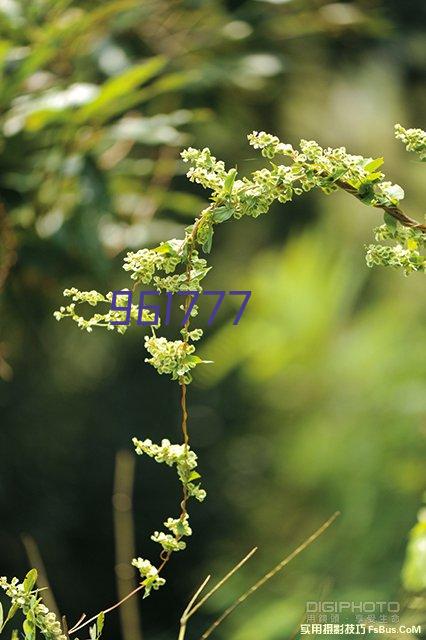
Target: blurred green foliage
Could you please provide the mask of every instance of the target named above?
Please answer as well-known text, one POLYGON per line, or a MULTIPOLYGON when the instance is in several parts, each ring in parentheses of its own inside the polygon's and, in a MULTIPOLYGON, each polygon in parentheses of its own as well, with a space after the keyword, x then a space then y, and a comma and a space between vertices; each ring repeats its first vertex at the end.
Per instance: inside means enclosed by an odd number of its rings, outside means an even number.
MULTIPOLYGON (((345 145, 356 153, 386 157, 386 174, 406 188, 408 214, 423 211, 422 166, 409 160, 390 134, 394 122, 421 127, 424 114, 425 4, 419 0, 409 2, 296 0, 239 2, 160 0, 94 2, 1 0, 0 5, 1 62, 0 215, 0 407, 1 417, 0 480, 0 574, 25 574, 28 564, 19 537, 27 530, 36 538, 60 607, 74 621, 82 611, 95 612, 116 598, 110 500, 115 452, 130 447, 131 436, 159 438, 178 431, 178 399, 175 389, 143 365, 142 336, 137 328, 124 340, 100 334, 89 337, 55 324, 51 314, 67 285, 113 289, 122 286, 121 251, 177 235, 202 206, 205 195, 185 180, 177 155, 183 145, 206 146, 244 172, 255 168, 248 156, 245 134, 252 129, 265 129, 291 141, 311 137, 326 145, 345 145)), ((194 634, 203 630, 216 613, 337 509, 343 511, 339 523, 218 631, 218 638, 275 640, 292 635, 308 599, 401 599, 400 580, 409 530, 414 525, 424 486, 425 415, 424 286, 419 277, 367 271, 362 256, 377 214, 337 193, 325 201, 313 196, 287 207, 278 207, 259 223, 250 220, 217 232, 213 288, 253 288, 252 300, 239 327, 217 325, 202 348, 215 362, 191 393, 190 425, 209 499, 192 514, 195 537, 185 557, 178 559, 167 577, 170 588, 142 608, 144 633, 151 640, 175 638, 176 622, 189 594, 207 572, 226 570, 256 543, 261 548, 250 567, 219 593, 208 610, 191 621, 194 634)), ((142 542, 175 504, 176 486, 150 465, 139 464, 136 490, 136 532, 142 542)), ((104 635, 119 637, 118 619, 111 617, 104 635)))
MULTIPOLYGON (((424 343, 425 311, 420 282, 412 288, 404 281, 386 283, 384 277, 370 290, 367 275, 351 245, 330 238, 330 227, 324 224, 288 242, 283 250, 261 253, 238 283, 257 293, 238 332, 228 323, 203 347, 217 365, 200 372, 198 379, 207 389, 226 378, 235 367, 241 370, 237 400, 244 408, 245 433, 230 435, 222 471, 223 501, 242 524, 238 542, 246 546, 261 538, 268 557, 278 557, 278 549, 288 548, 314 528, 321 513, 324 518, 336 508, 341 510, 338 535, 345 543, 336 547, 335 532, 331 532, 310 552, 303 574, 290 567, 291 577, 278 579, 293 601, 291 615, 287 599, 277 603, 279 584, 257 597, 265 599, 259 613, 261 622, 269 617, 275 620, 271 639, 290 635, 304 609, 295 603, 315 600, 322 587, 317 572, 331 580, 326 600, 384 600, 397 591, 406 533, 424 486, 424 461, 426 450, 424 439, 424 383, 426 372, 422 351, 415 347, 424 343)), ((241 618, 235 621, 235 638, 255 639, 258 626, 241 611, 241 618)), ((236 544, 229 539, 222 554, 226 558, 236 544)))
POLYGON ((419 512, 418 517, 418 521, 410 533, 410 538, 407 551, 406 560, 403 569, 403 582, 406 589, 413 592, 421 592, 426 590, 426 512, 424 506, 419 512))

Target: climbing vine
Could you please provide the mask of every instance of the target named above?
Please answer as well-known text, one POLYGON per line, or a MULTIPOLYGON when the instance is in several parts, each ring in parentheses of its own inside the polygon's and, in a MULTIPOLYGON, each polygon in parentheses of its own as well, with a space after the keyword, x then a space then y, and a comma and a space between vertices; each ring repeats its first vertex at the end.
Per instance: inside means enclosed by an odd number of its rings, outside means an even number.
MULTIPOLYGON (((375 229, 375 241, 366 248, 367 266, 389 266, 400 269, 406 274, 426 271, 426 223, 408 216, 400 206, 405 194, 400 186, 386 180, 382 170, 383 158, 368 158, 347 153, 345 148, 322 148, 317 142, 301 140, 297 149, 264 132, 254 132, 248 136, 249 144, 260 151, 269 164, 247 176, 240 177, 235 168, 227 169, 222 161, 215 158, 209 149, 198 150, 190 148, 182 152, 182 160, 189 165, 187 177, 210 191, 210 203, 186 230, 183 239, 172 238, 151 249, 145 248, 125 255, 123 269, 130 275, 131 286, 121 292, 134 291, 138 286, 149 285, 157 291, 172 293, 190 291, 203 292, 202 282, 211 268, 206 258, 211 250, 216 225, 245 216, 256 218, 267 213, 275 201, 284 204, 313 189, 319 189, 326 195, 341 189, 366 205, 384 211, 384 223, 375 229)), ((183 550, 192 531, 189 523, 188 502, 192 497, 202 503, 207 494, 201 486, 196 453, 190 448, 186 394, 195 368, 208 362, 197 356, 195 343, 204 335, 202 329, 189 326, 198 313, 198 305, 189 306, 190 301, 187 297, 182 306, 188 317, 177 340, 169 340, 160 335, 161 321, 154 322, 154 316, 149 310, 143 309, 142 319, 151 323, 151 333, 144 338, 148 356, 145 361, 180 385, 183 443, 174 445, 166 438, 159 444, 134 438, 133 443, 137 454, 150 457, 175 469, 182 488, 182 497, 178 517, 169 517, 164 523, 165 531, 155 531, 151 537, 161 548, 158 563, 140 557, 133 559, 132 563, 140 573, 140 586, 127 597, 143 589, 145 597, 165 584, 163 570, 173 553, 183 550)), ((0 630, 19 608, 26 617, 24 629, 25 638, 32 640, 37 627, 47 640, 61 640, 93 622, 90 632, 94 639, 99 637, 103 626, 104 614, 122 603, 117 604, 65 632, 52 613, 42 604, 37 591, 33 591, 34 575, 30 573, 22 584, 15 578, 10 581, 1 577, 0 586, 11 599, 12 607, 5 621, 0 621, 0 630)), ((80 328, 89 332, 98 326, 124 335, 128 326, 116 323, 123 319, 123 311, 111 308, 113 292, 81 291, 70 287, 63 294, 72 301, 55 312, 56 319, 70 318, 80 328), (78 311, 81 304, 104 309, 87 318, 78 311)), ((420 129, 405 129, 398 124, 395 128, 396 137, 403 142, 407 150, 418 154, 421 161, 426 161, 426 133, 420 129)), ((140 312, 136 304, 130 306, 130 318, 137 319, 140 312)))

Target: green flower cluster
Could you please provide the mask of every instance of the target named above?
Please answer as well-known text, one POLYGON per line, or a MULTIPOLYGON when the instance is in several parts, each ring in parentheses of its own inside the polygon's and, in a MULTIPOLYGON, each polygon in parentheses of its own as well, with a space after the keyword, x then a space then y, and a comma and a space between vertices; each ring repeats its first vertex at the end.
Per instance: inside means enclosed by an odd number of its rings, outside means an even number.
MULTIPOLYGON (((173 239, 163 243, 155 249, 144 249, 137 252, 129 252, 124 259, 123 269, 132 273, 130 277, 138 284, 153 285, 157 291, 175 292, 189 290, 202 291, 201 282, 210 269, 205 259, 200 257, 198 251, 192 248, 190 228, 187 232, 184 240, 173 239), (179 273, 173 273, 180 264, 184 268, 179 273)), ((171 375, 172 379, 186 384, 191 382, 192 378, 190 371, 200 364, 209 362, 194 355, 195 347, 188 343, 199 339, 202 335, 201 329, 189 332, 185 326, 181 331, 183 340, 171 341, 154 335, 145 337, 145 345, 151 357, 144 360, 156 368, 158 372, 171 375)), ((76 306, 85 303, 93 307, 99 304, 111 305, 112 291, 105 295, 95 291, 80 291, 76 288, 64 289, 64 296, 72 298, 72 303, 54 312, 54 317, 58 320, 68 317, 76 323, 78 327, 91 333, 94 327, 101 327, 111 331, 115 330, 123 335, 129 326, 124 325, 112 325, 110 321, 125 320, 124 311, 114 311, 109 308, 105 313, 97 313, 88 318, 76 312, 76 306)), ((135 321, 138 317, 138 305, 131 305, 130 317, 135 321)), ((142 320, 152 322, 154 314, 144 309, 142 320)), ((199 311, 195 304, 191 312, 191 317, 195 317, 199 311)))
POLYGON ((130 278, 135 281, 142 284, 148 284, 152 282, 155 272, 162 271, 167 274, 173 273, 178 265, 182 260, 182 255, 181 251, 183 242, 182 240, 173 239, 160 244, 160 246, 154 249, 142 249, 136 252, 129 252, 124 259, 123 269, 131 273, 130 278))
POLYGON ((188 231, 184 240, 172 239, 153 249, 143 249, 137 252, 129 252, 124 259, 123 269, 131 273, 130 278, 139 284, 153 284, 158 291, 163 290, 173 292, 190 289, 201 290, 200 281, 205 277, 209 270, 206 260, 199 257, 198 252, 191 247, 189 241, 190 235, 188 231), (176 274, 176 270, 180 264, 183 269, 176 274))
MULTIPOLYGON (((345 148, 323 148, 315 141, 301 140, 298 148, 282 142, 274 135, 256 131, 248 136, 249 143, 269 161, 268 166, 255 171, 250 176, 238 177, 235 167, 227 170, 224 163, 214 157, 208 148, 200 150, 190 148, 182 152, 182 160, 190 165, 187 175, 190 181, 195 182, 210 190, 210 203, 185 231, 184 239, 171 239, 154 248, 128 253, 124 260, 124 270, 130 274, 134 290, 137 285, 150 285, 160 292, 202 291, 202 281, 210 270, 207 260, 199 256, 198 247, 207 255, 211 250, 215 225, 246 215, 255 218, 267 212, 275 201, 284 203, 317 187, 326 195, 342 189, 370 207, 381 208, 385 213, 385 224, 376 229, 375 236, 378 243, 367 247, 367 264, 399 267, 406 273, 426 270, 425 252, 426 226, 406 216, 398 205, 404 197, 403 188, 386 180, 381 168, 384 158, 366 158, 348 153, 345 148), (279 156, 284 160, 280 163, 275 159, 279 156)), ((185 385, 192 381, 191 372, 199 364, 208 362, 196 355, 194 343, 202 337, 202 329, 190 329, 189 320, 180 331, 181 339, 172 341, 157 335, 153 327, 151 336, 145 336, 145 346, 150 356, 145 361, 153 366, 159 374, 167 374, 182 385, 182 396, 184 444, 172 444, 166 438, 159 446, 148 440, 132 439, 138 454, 145 454, 160 462, 175 467, 183 489, 182 513, 178 519, 169 518, 164 524, 168 532, 155 531, 151 538, 162 547, 162 564, 158 569, 147 560, 137 557, 132 564, 139 570, 146 595, 166 582, 159 574, 171 554, 185 548, 184 537, 191 535, 186 505, 189 496, 203 502, 206 492, 195 482, 201 477, 197 471, 197 455, 189 448, 186 426, 186 410, 184 402, 185 385)), ((87 319, 77 314, 76 305, 87 304, 93 307, 99 304, 111 304, 113 293, 101 294, 96 291, 82 291, 72 288, 64 291, 64 295, 72 298, 72 303, 55 312, 57 320, 68 316, 81 328, 90 331, 97 326, 124 333, 127 326, 111 326, 111 320, 123 320, 122 312, 110 310, 87 319)), ((397 138, 403 141, 407 150, 417 152, 422 160, 426 160, 426 133, 419 129, 405 129, 397 124, 395 131, 397 138)), ((131 318, 137 319, 138 307, 132 304, 131 318)), ((188 319, 196 316, 198 311, 195 304, 188 319)), ((153 315, 145 311, 143 319, 152 321, 153 315)), ((180 307, 187 312, 189 299, 180 307)), ((64 640, 53 636, 48 640, 64 640)))
MULTIPOLYGON (((90 291, 80 291, 74 288, 64 290, 63 295, 72 298, 73 302, 66 306, 61 306, 59 310, 54 312, 54 316, 58 321, 64 318, 68 317, 75 322, 80 329, 85 330, 89 333, 93 331, 93 327, 101 327, 105 328, 109 331, 116 331, 121 334, 125 333, 128 327, 125 325, 112 325, 111 321, 121 321, 125 319, 124 312, 120 311, 114 311, 110 309, 104 313, 97 313, 87 319, 76 312, 76 305, 87 303, 91 306, 95 306, 101 303, 111 306, 112 296, 112 291, 104 295, 94 290, 90 291)), ((130 315, 133 320, 138 319, 138 305, 132 305, 130 315)), ((142 316, 143 320, 148 321, 155 319, 153 314, 144 309, 142 316)))
POLYGON ((186 543, 179 540, 170 534, 162 532, 155 531, 151 538, 155 542, 159 543, 166 552, 175 552, 186 548, 186 543))
POLYGON ((183 537, 192 535, 192 530, 189 524, 189 517, 187 512, 177 519, 169 518, 163 525, 171 531, 173 535, 162 532, 155 531, 151 538, 153 541, 157 542, 162 546, 164 551, 169 552, 175 552, 186 548, 186 543, 180 539, 183 537))
POLYGON ((38 590, 33 590, 37 577, 37 571, 33 568, 27 575, 25 579, 21 584, 16 576, 9 581, 6 577, 0 577, 0 586, 11 600, 11 608, 4 624, 0 626, 0 633, 4 626, 15 614, 20 609, 23 613, 25 617, 23 628, 26 640, 35 640, 36 634, 36 629, 39 629, 43 636, 48 640, 67 640, 63 632, 61 626, 54 613, 50 611, 42 602, 38 594, 38 590))
POLYGON ((386 215, 387 222, 375 229, 375 239, 380 242, 386 241, 397 242, 391 246, 370 244, 367 247, 366 259, 369 266, 379 265, 386 266, 391 266, 397 268, 402 268, 406 276, 415 271, 426 272, 426 234, 416 229, 405 227, 392 219, 386 215))
POLYGON ((192 535, 192 530, 189 524, 189 518, 187 514, 185 514, 184 517, 176 519, 170 518, 164 523, 165 527, 169 529, 174 535, 177 538, 184 536, 188 536, 192 535))
POLYGON ((145 587, 144 598, 149 596, 151 589, 157 590, 165 584, 166 580, 159 575, 157 568, 152 565, 149 561, 139 557, 132 560, 132 565, 136 567, 139 571, 142 579, 142 583, 145 587))
POLYGON ((406 129, 399 124, 395 125, 395 126, 395 132, 396 138, 400 140, 405 144, 407 151, 411 151, 417 153, 420 157, 421 161, 426 161, 426 132, 418 128, 414 128, 406 129))
POLYGON ((213 225, 223 222, 232 217, 238 218, 245 214, 256 218, 262 213, 267 212, 274 199, 274 195, 271 190, 273 181, 265 179, 266 175, 263 171, 254 173, 252 179, 245 178, 241 180, 236 180, 236 170, 232 168, 225 172, 224 163, 215 159, 210 153, 208 149, 198 150, 191 148, 181 153, 183 161, 192 164, 186 176, 191 180, 213 191, 211 198, 215 205, 202 212, 197 231, 197 242, 202 245, 205 252, 210 252, 213 225))
POLYGON ((154 444, 149 438, 143 441, 133 438, 133 442, 137 455, 145 454, 155 459, 156 462, 165 463, 169 466, 176 466, 178 476, 188 495, 195 498, 201 502, 206 498, 206 492, 193 482, 201 477, 196 470, 197 466, 197 455, 186 444, 171 444, 168 439, 163 439, 161 445, 154 444))
MULTIPOLYGON (((199 356, 194 355, 195 347, 186 340, 179 340, 171 341, 163 337, 154 336, 145 336, 145 346, 151 357, 144 360, 157 370, 159 374, 167 374, 171 375, 172 380, 178 380, 182 383, 187 384, 191 382, 192 378, 190 371, 199 364, 208 362, 203 360, 199 356)), ((186 335, 194 340, 198 339, 202 334, 201 330, 194 330, 191 332, 187 332, 186 335)))
POLYGON ((208 267, 206 259, 200 258, 197 251, 193 250, 188 261, 190 267, 183 272, 161 277, 157 275, 153 277, 153 283, 156 290, 161 291, 166 291, 174 293, 181 291, 194 290, 202 292, 201 281, 212 267, 208 267))
POLYGON ((217 161, 208 148, 200 150, 190 147, 182 152, 181 156, 183 160, 192 166, 187 173, 187 176, 191 182, 196 182, 200 184, 205 188, 214 191, 220 191, 229 172, 227 174, 223 161, 217 161))
MULTIPOLYGON (((267 133, 255 131, 248 136, 249 143, 256 149, 260 149, 263 156, 271 160, 280 155, 289 158, 290 164, 276 164, 271 162, 271 168, 266 168, 253 172, 250 178, 236 179, 235 169, 226 172, 222 163, 218 162, 205 149, 198 151, 192 148, 182 154, 184 161, 193 164, 187 174, 190 179, 213 191, 212 200, 218 206, 212 210, 207 210, 210 224, 219 223, 232 216, 238 218, 244 215, 255 217, 267 212, 275 200, 284 203, 290 201, 294 197, 317 187, 327 194, 344 187, 365 203, 372 206, 395 205, 405 196, 400 186, 382 180, 384 174, 378 170, 383 162, 382 158, 375 159, 349 154, 344 147, 323 149, 316 141, 300 140, 300 150, 296 150, 291 145, 282 143, 277 137, 267 133)), ((197 239, 202 245, 205 240, 197 235, 197 239)))
MULTIPOLYGON (((401 187, 386 180, 380 168, 384 158, 373 159, 347 153, 346 148, 323 148, 315 141, 301 140, 298 150, 289 144, 283 143, 274 135, 256 131, 248 136, 249 143, 270 161, 270 167, 254 171, 250 177, 238 178, 236 169, 226 170, 224 163, 216 159, 207 148, 200 150, 190 148, 182 152, 182 159, 191 165, 187 175, 189 179, 212 191, 211 203, 187 229, 183 239, 172 239, 162 243, 157 247, 128 253, 124 260, 124 268, 136 284, 153 286, 158 291, 176 292, 187 290, 202 291, 202 281, 210 270, 207 261, 199 256, 196 245, 208 254, 211 249, 215 224, 220 224, 232 217, 239 218, 245 215, 256 217, 267 212, 274 201, 284 203, 305 192, 318 188, 327 194, 343 189, 367 205, 383 209, 392 224, 387 223, 388 229, 385 234, 381 226, 376 233, 376 239, 380 244, 368 245, 366 258, 368 266, 381 265, 402 268, 405 274, 425 270, 422 249, 426 227, 406 217, 398 207, 405 194, 401 187), (275 163, 276 156, 283 156, 286 162, 282 164, 275 163), (396 225, 395 219, 405 222, 408 226, 396 225)), ((154 335, 145 338, 145 346, 151 356, 145 360, 161 374, 165 373, 184 385, 192 381, 191 370, 200 364, 208 362, 195 355, 195 348, 185 326, 181 331, 182 340, 171 341, 154 335)), ((81 292, 74 288, 65 290, 64 295, 72 297, 73 302, 54 313, 58 320, 68 316, 81 328, 91 332, 94 326, 103 327, 123 334, 128 328, 124 325, 111 325, 111 320, 122 320, 122 312, 109 310, 105 313, 98 313, 87 319, 76 312, 76 304, 87 303, 92 306, 111 303, 112 293, 104 295, 95 291, 81 292)), ((408 150, 416 151, 424 160, 426 133, 419 129, 406 129, 396 124, 396 136, 404 142, 408 150)), ((137 319, 137 306, 133 304, 130 317, 137 319)), ((152 320, 153 316, 144 310, 144 319, 152 320)), ((196 316, 198 307, 194 306, 190 316, 196 316)))
MULTIPOLYGON (((199 501, 203 501, 207 493, 198 484, 194 484, 194 480, 198 480, 202 476, 196 471, 197 465, 197 457, 187 444, 171 444, 168 439, 163 439, 160 446, 147 439, 143 441, 133 437, 133 444, 138 455, 146 454, 157 462, 176 467, 179 478, 183 486, 185 496, 194 497, 199 501)), ((161 545, 163 551, 168 555, 186 548, 186 544, 181 538, 192 535, 192 530, 190 526, 188 513, 185 508, 179 518, 168 518, 163 524, 171 533, 155 531, 151 539, 161 545)), ((157 589, 166 581, 159 576, 159 571, 147 560, 139 558, 133 560, 132 564, 138 568, 143 579, 142 583, 145 588, 145 598, 152 588, 157 589)))
MULTIPOLYGON (((299 150, 288 144, 282 143, 278 137, 262 131, 248 135, 249 143, 270 161, 270 168, 263 168, 252 173, 250 177, 237 178, 236 169, 226 171, 222 162, 216 160, 206 148, 201 151, 192 148, 182 153, 183 160, 192 165, 187 175, 190 179, 212 190, 211 199, 213 204, 200 215, 196 239, 206 252, 210 250, 214 225, 223 222, 231 217, 238 218, 244 215, 255 217, 267 212, 275 200, 284 203, 305 192, 318 187, 327 195, 341 188, 367 205, 383 209, 394 224, 386 238, 381 238, 379 233, 375 235, 377 240, 385 239, 394 242, 394 246, 371 245, 368 249, 367 264, 401 267, 406 274, 424 269, 424 259, 418 250, 423 241, 426 227, 407 217, 399 208, 399 203, 404 197, 404 191, 400 186, 384 179, 385 175, 380 169, 384 158, 366 158, 362 156, 349 154, 344 147, 334 148, 322 148, 316 141, 300 140, 299 150), (279 165, 274 159, 282 155, 287 161, 279 165), (396 227, 396 220, 404 222, 407 227, 401 224, 396 227), (404 242, 400 242, 402 233, 404 242)), ((404 142, 408 150, 417 152, 423 160, 426 156, 426 133, 419 129, 406 129, 396 124, 396 137, 404 142)))

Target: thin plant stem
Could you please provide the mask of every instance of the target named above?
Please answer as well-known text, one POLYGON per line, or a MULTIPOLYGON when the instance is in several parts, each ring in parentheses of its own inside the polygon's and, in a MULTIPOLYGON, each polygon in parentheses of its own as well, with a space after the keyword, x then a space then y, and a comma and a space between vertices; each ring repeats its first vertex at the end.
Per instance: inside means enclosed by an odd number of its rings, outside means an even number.
MULTIPOLYGON (((99 614, 102 613, 107 614, 115 609, 120 606, 139 591, 145 587, 142 583, 135 589, 124 597, 123 599, 106 609, 102 610, 81 624, 77 623, 73 628, 69 630, 68 634, 72 634, 86 626, 97 619, 99 614)), ((79 621, 83 620, 86 614, 83 614, 79 621)))
POLYGON ((186 632, 186 628, 187 622, 190 616, 189 612, 192 606, 212 576, 208 575, 196 591, 189 602, 185 610, 182 615, 180 622, 180 626, 178 640, 184 640, 186 632))
POLYGON ((211 575, 208 575, 199 588, 198 588, 189 602, 182 616, 182 618, 189 618, 192 614, 191 609, 193 605, 204 588, 207 584, 211 577, 211 575))
POLYGON ((178 640, 184 640, 185 636, 187 623, 194 613, 237 571, 248 561, 257 550, 256 546, 224 576, 195 606, 194 605, 198 597, 206 585, 210 578, 210 576, 208 576, 197 590, 184 611, 180 620, 180 628, 178 640))
MULTIPOLYGON (((426 234, 426 223, 421 223, 407 215, 396 205, 375 204, 373 207, 384 211, 390 215, 404 226, 417 229, 426 234)), ((357 189, 353 187, 349 184, 342 180, 337 180, 335 183, 338 187, 360 200, 360 197, 357 189)))
POLYGON ((200 640, 206 640, 211 634, 236 608, 293 560, 297 556, 301 553, 308 547, 327 530, 340 514, 340 512, 336 512, 320 527, 315 532, 293 551, 245 592, 231 605, 226 609, 223 613, 201 636, 200 640))
POLYGON ((204 596, 190 611, 188 615, 188 618, 192 616, 219 588, 243 566, 254 554, 259 548, 255 547, 236 565, 204 596))

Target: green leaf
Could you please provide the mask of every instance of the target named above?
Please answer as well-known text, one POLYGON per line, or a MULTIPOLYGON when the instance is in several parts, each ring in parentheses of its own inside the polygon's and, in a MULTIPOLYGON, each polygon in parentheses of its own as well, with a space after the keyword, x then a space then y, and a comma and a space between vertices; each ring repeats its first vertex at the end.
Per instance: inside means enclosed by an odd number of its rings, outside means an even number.
POLYGON ((143 598, 144 599, 149 596, 152 589, 153 584, 155 580, 155 576, 151 577, 147 577, 141 584, 145 587, 143 598))
MULTIPOLYGON (((185 528, 184 524, 180 521, 179 521, 176 526, 176 530, 179 536, 181 536, 185 535, 186 528, 185 528)), ((189 482, 189 479, 188 480, 189 482)))
POLYGON ((26 619, 23 623, 23 628, 25 635, 25 640, 34 640, 35 636, 35 627, 33 623, 30 620, 26 619))
POLYGON ((387 226, 392 229, 396 229, 397 225, 397 220, 392 216, 388 213, 386 211, 384 214, 384 221, 387 226))
POLYGON ((189 476, 188 478, 188 482, 190 482, 197 479, 201 478, 201 475, 196 471, 192 471, 189 476))
POLYGON ((9 610, 8 614, 4 623, 4 625, 14 617, 19 608, 19 605, 17 604, 13 604, 9 610))
POLYGON ((377 181, 382 179, 383 178, 383 174, 379 172, 368 173, 368 180, 371 182, 377 181))
POLYGON ((373 185, 369 182, 363 182, 360 186, 358 192, 358 196, 363 203, 367 204, 371 204, 374 199, 375 195, 372 186, 373 185))
POLYGON ((177 256, 181 248, 184 241, 180 239, 171 239, 171 240, 164 242, 160 245, 154 249, 155 252, 161 254, 169 254, 173 256, 177 256))
POLYGON ((168 254, 170 250, 166 243, 162 243, 164 244, 158 246, 153 249, 156 253, 161 254, 168 254))
POLYGON ((229 195, 232 191, 233 185, 237 174, 237 170, 233 167, 228 173, 224 181, 224 190, 225 194, 229 195))
POLYGON ((97 637, 99 638, 101 635, 104 625, 105 615, 103 611, 98 615, 96 623, 97 631, 97 637))
POLYGON ((153 96, 172 91, 176 91, 197 80, 197 77, 193 74, 186 72, 175 72, 163 76, 157 80, 149 87, 144 90, 145 96, 141 90, 140 95, 141 101, 145 98, 152 98, 153 96))
POLYGON ((156 75, 163 69, 167 62, 165 58, 161 56, 156 56, 141 64, 133 66, 119 75, 112 78, 104 83, 98 96, 91 102, 80 109, 77 113, 77 121, 81 123, 93 117, 99 116, 103 119, 114 115, 122 110, 120 99, 129 95, 138 87, 147 82, 156 75))
POLYGON ((188 363, 192 363, 199 364, 203 362, 201 358, 199 356, 195 355, 187 355, 185 358, 185 362, 188 363))
POLYGON ((26 593, 30 593, 33 588, 36 582, 38 575, 37 570, 33 567, 27 574, 24 580, 23 585, 26 593))
POLYGON ((379 157, 379 158, 374 159, 366 164, 364 168, 367 172, 371 173, 375 172, 378 168, 382 166, 384 162, 384 158, 383 157, 379 157))
MULTIPOLYGON (((332 176, 331 177, 331 181, 334 182, 340 179, 343 175, 347 173, 348 171, 347 167, 342 167, 334 171, 332 176)), ((309 171, 308 173, 307 171, 307 177, 311 177, 314 173, 313 171, 309 171)))
POLYGON ((213 235, 213 230, 210 226, 207 233, 207 237, 204 242, 202 246, 203 251, 208 254, 210 253, 212 245, 213 235))
POLYGON ((96 632, 96 624, 90 627, 89 628, 89 635, 91 640, 96 640, 97 637, 96 632))
POLYGON ((213 361, 211 361, 205 360, 196 355, 187 355, 185 358, 185 362, 188 363, 192 363, 199 364, 204 363, 202 364, 213 363, 213 361))
POLYGON ((96 622, 97 638, 100 638, 102 631, 104 627, 105 618, 105 614, 102 610, 96 619, 96 622))
POLYGON ((191 280, 198 279, 198 280, 203 279, 206 275, 212 268, 211 266, 207 267, 201 267, 193 269, 191 269, 190 274, 190 278, 191 280))
POLYGON ((227 220, 233 216, 234 210, 231 206, 227 205, 224 205, 214 210, 213 215, 213 222, 217 223, 221 223, 227 220))

